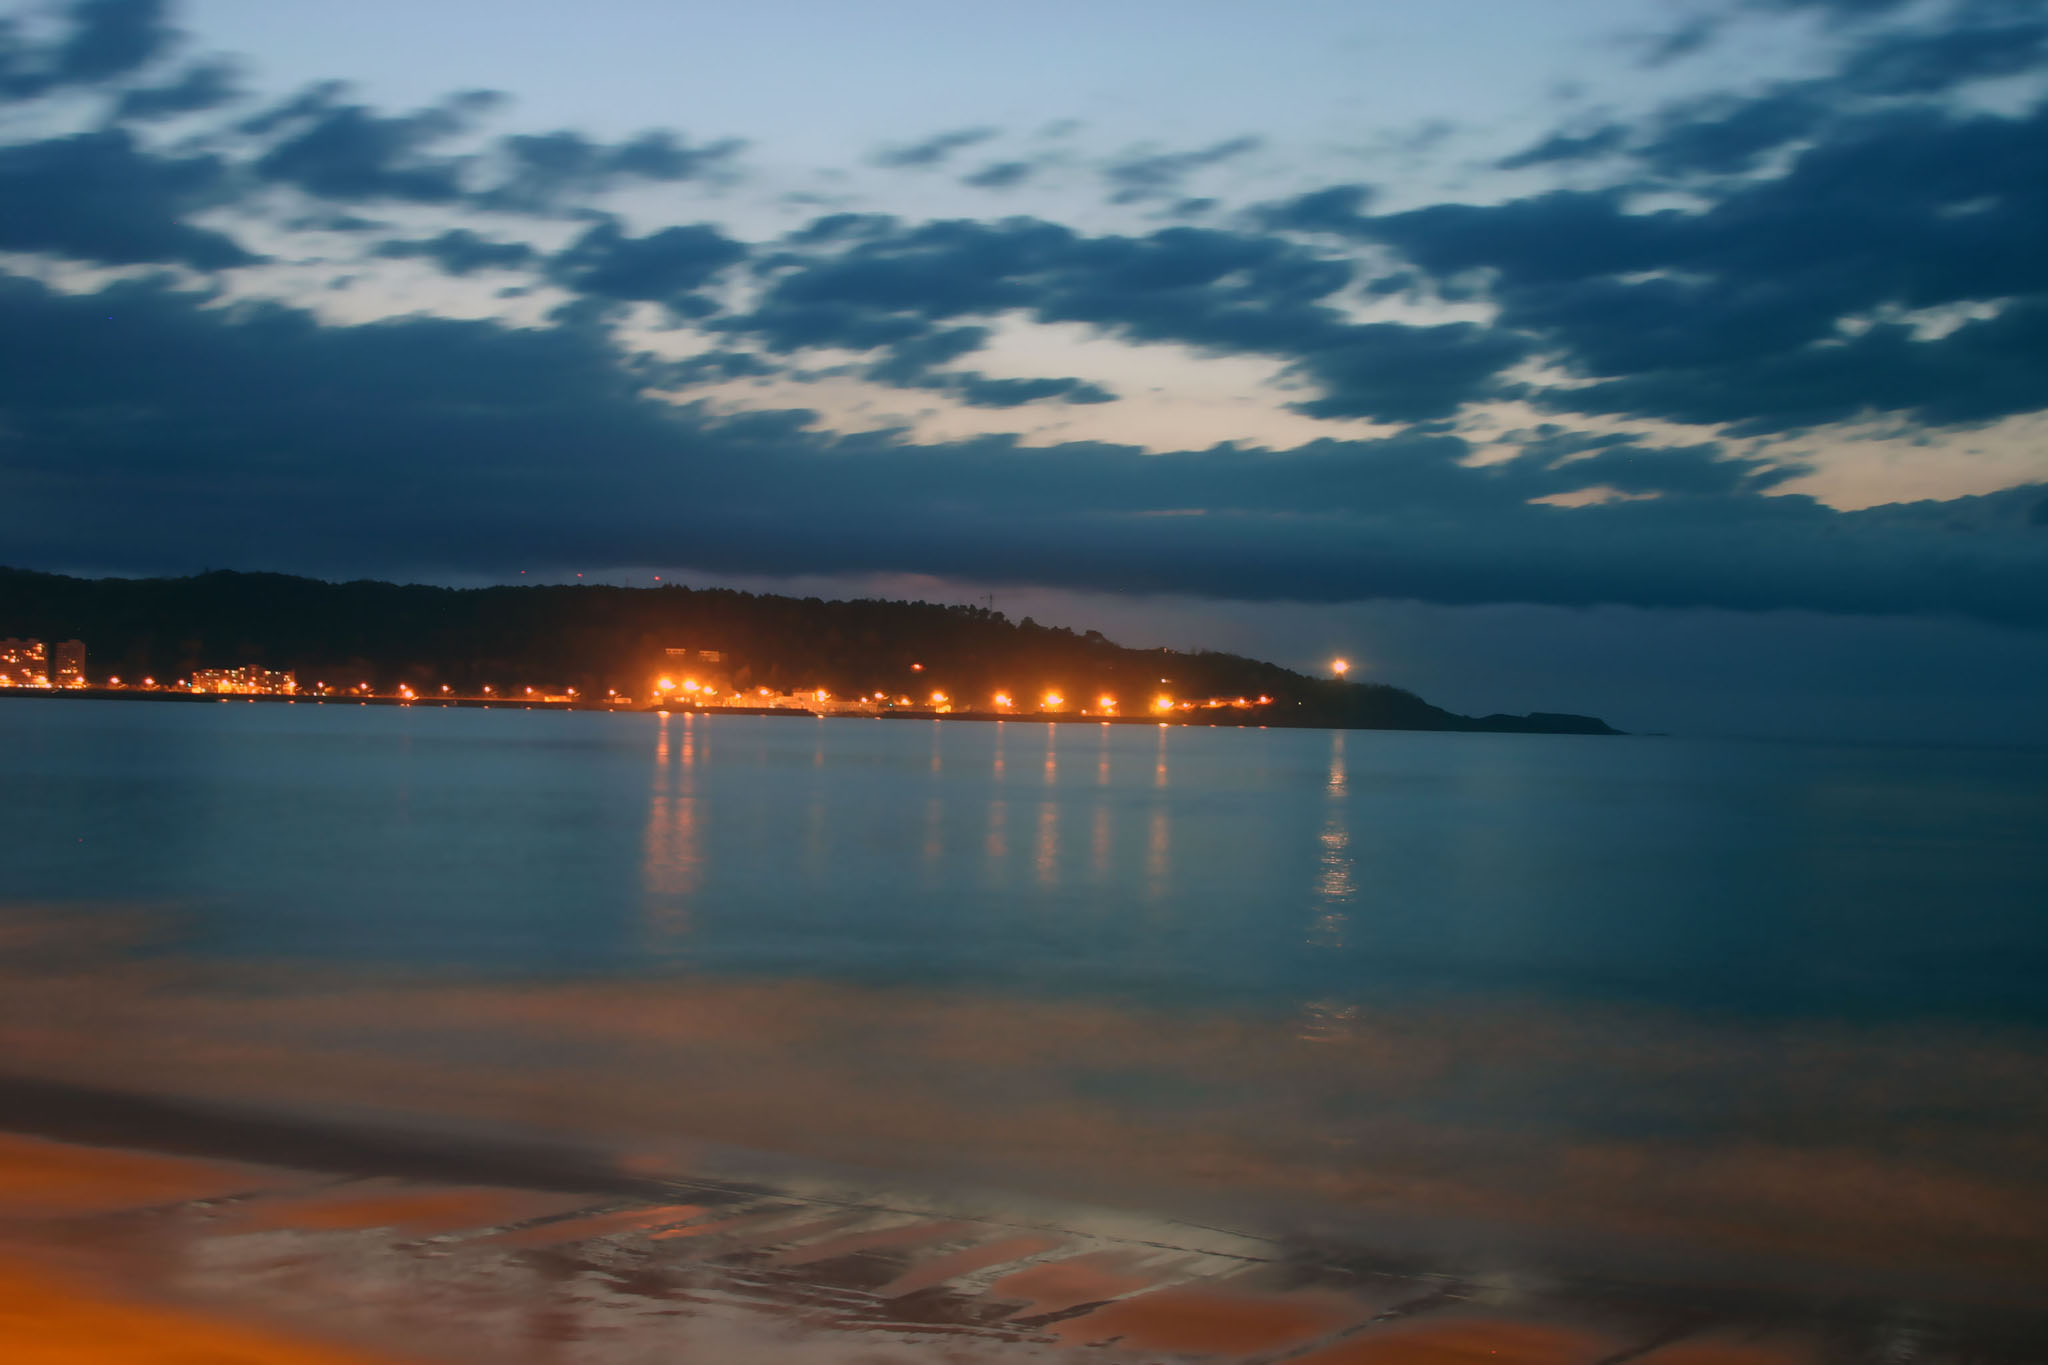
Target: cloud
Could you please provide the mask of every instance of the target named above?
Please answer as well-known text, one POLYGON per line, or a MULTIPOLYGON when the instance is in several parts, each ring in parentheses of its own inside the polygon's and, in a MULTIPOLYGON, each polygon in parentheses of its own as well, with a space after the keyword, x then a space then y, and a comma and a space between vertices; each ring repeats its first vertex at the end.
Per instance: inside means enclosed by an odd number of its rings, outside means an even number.
POLYGON ((138 71, 171 50, 180 36, 166 21, 167 0, 75 0, 61 10, 65 31, 55 43, 39 44, 23 38, 13 24, 0 20, 0 96, 13 99, 31 99, 66 88, 100 83, 138 71))
POLYGON ((261 179, 288 184, 317 197, 356 202, 392 200, 421 203, 447 203, 464 197, 464 177, 470 157, 436 155, 427 150, 470 128, 479 114, 497 104, 502 98, 486 91, 454 95, 437 105, 406 115, 382 115, 364 105, 339 103, 340 86, 319 86, 243 125, 247 131, 285 134, 253 162, 252 172, 261 179))
MULTIPOLYGON (((322 84, 172 148, 147 124, 223 106, 236 92, 224 62, 165 69, 176 38, 157 3, 74 3, 47 43, 0 32, 0 89, 17 98, 96 91, 112 121, 93 132, 0 144, 0 195, 35 212, 0 215, 0 248, 101 265, 229 269, 261 260, 201 213, 270 210, 280 185, 322 201, 303 222, 360 233, 367 257, 423 260, 452 275, 509 269, 577 296, 543 328, 425 318, 340 328, 301 312, 133 281, 90 295, 6 282, 0 381, 0 532, 39 562, 180 566, 181 546, 218 544, 254 565, 490 571, 518 546, 588 563, 692 563, 729 572, 913 572, 1115 589, 1236 595, 1942 612, 2041 626, 2044 491, 1845 514, 1781 491, 1800 468, 1728 442, 1880 414, 1927 426, 1967 426, 2048 407, 2048 105, 1966 100, 1958 92, 2048 63, 2048 23, 2029 7, 1977 1, 1941 13, 1828 5, 1833 71, 1677 101, 1632 124, 1571 125, 1500 163, 1596 187, 1387 210, 1371 186, 1338 183, 1201 225, 1107 234, 1037 217, 916 221, 879 213, 832 213, 758 246, 709 223, 627 226, 596 203, 621 187, 730 179, 741 145, 654 130, 611 142, 574 131, 478 135, 494 97, 468 94, 393 115, 322 84), (835 436, 802 411, 737 417, 648 394, 775 375, 804 382, 802 351, 841 351, 830 371, 986 409, 1113 401, 1098 375, 1005 377, 974 366, 1005 325, 1074 327, 1115 341, 1269 360, 1296 413, 1401 429, 1380 439, 1150 453, 1090 443, 1026 449, 1015 437, 918 445, 899 432, 835 436), (683 362, 615 353, 610 325, 629 302, 659 303, 712 348, 683 362), (1471 405, 1508 397, 1556 418, 1481 464, 1456 425, 1471 405), (578 236, 552 255, 501 235, 507 212, 578 216, 578 236), (1667 444, 1574 429, 1593 418, 1656 419, 1705 429, 1667 444), (395 229, 364 217, 378 205, 432 207, 434 227, 395 229), (1458 318, 1386 314, 1390 297, 1470 303, 1458 318)), ((1259 147, 1247 136, 1184 152, 1132 152, 1102 169, 1114 200, 1193 213, 1189 181, 1259 147)), ((882 153, 884 165, 953 168, 978 189, 1022 184, 1044 161, 964 158, 996 133, 969 127, 882 153)))
POLYGON ((1102 172, 1112 190, 1111 202, 1132 203, 1177 196, 1186 179, 1198 171, 1254 152, 1264 146, 1264 138, 1246 135, 1224 140, 1205 148, 1175 153, 1144 152, 1131 154, 1110 163, 1102 172))
POLYGON ((683 563, 721 572, 908 572, 1128 591, 1171 591, 1242 599, 1492 601, 1943 613, 2048 627, 2048 534, 2030 520, 2048 490, 2038 485, 1983 498, 1840 513, 1798 496, 1763 496, 1778 467, 1707 444, 1666 449, 1556 428, 1522 434, 1520 456, 1482 465, 1454 434, 1411 434, 1374 441, 1319 441, 1284 451, 1236 446, 1154 454, 1099 443, 1027 448, 1006 437, 914 445, 899 433, 829 434, 801 412, 727 418, 645 396, 665 370, 615 353, 603 332, 577 323, 537 328, 420 317, 343 327, 280 305, 239 305, 145 281, 75 295, 14 278, 0 282, 0 403, 11 432, 0 467, 0 537, 29 562, 157 569, 211 562, 341 573, 495 573, 517 566, 683 563), (1662 494, 1645 500, 1560 508, 1532 500, 1590 487, 1662 494))
POLYGON ((995 189, 1007 189, 1022 184, 1033 176, 1039 168, 1037 163, 1013 160, 991 163, 962 178, 961 183, 974 188, 995 189))
POLYGON ((528 265, 538 259, 539 253, 527 243, 492 241, 466 229, 452 229, 428 239, 391 239, 378 245, 374 254, 387 258, 423 258, 431 260, 446 273, 459 276, 482 270, 509 270, 528 265))
POLYGON ((162 85, 137 87, 123 91, 116 102, 114 116, 118 122, 150 122, 214 109, 244 97, 239 82, 239 68, 230 60, 217 58, 195 63, 185 68, 172 80, 162 85))
POLYGON ((782 372, 782 368, 753 353, 728 350, 714 350, 647 371, 653 388, 679 388, 751 378, 768 377, 782 372))
POLYGON ((726 175, 745 144, 735 138, 697 145, 669 130, 650 130, 617 144, 603 144, 574 131, 563 130, 545 134, 517 134, 500 139, 496 147, 504 169, 494 184, 476 194, 476 202, 483 206, 541 211, 578 201, 633 181, 672 183, 726 175))
POLYGON ((2048 67, 2048 20, 1971 6, 1940 25, 1863 32, 1846 46, 1835 74, 1740 95, 1697 97, 1668 106, 1627 142, 1615 127, 1551 136, 1508 160, 1518 166, 1605 157, 1620 178, 1605 190, 1552 191, 1492 204, 1444 203, 1375 216, 1363 187, 1336 186, 1263 208, 1257 219, 1272 230, 1329 234, 1390 245, 1434 282, 1438 294, 1475 289, 1496 307, 1495 330, 1519 337, 1577 382, 1533 390, 1533 400, 1554 410, 1729 425, 1735 432, 1773 432, 1885 413, 1936 426, 1986 422, 2046 407, 2037 319, 2048 304, 2048 260, 2032 245, 2048 238, 2048 103, 2004 114, 1926 97, 1983 76, 2048 67), (1671 182, 1687 185, 1699 208, 1642 207, 1671 182), (1929 311, 1961 307, 1974 312, 1924 327, 1929 311))
POLYGON ((1934 31, 1894 31, 1875 35, 1852 52, 1836 77, 1840 86, 1860 94, 1876 96, 1927 95, 1969 82, 2011 76, 2039 68, 2048 58, 2048 20, 2036 14, 2024 19, 1997 18, 1934 31))
POLYGON ((1521 152, 1502 159, 1496 163, 1502 170, 1517 170, 1534 166, 1597 159, 1620 150, 1628 139, 1628 130, 1620 124, 1607 124, 1582 134, 1553 134, 1521 152))
POLYGON ((0 249, 55 253, 71 258, 115 265, 143 263, 179 264, 205 271, 252 264, 261 259, 222 233, 185 222, 190 213, 225 201, 231 194, 226 166, 216 156, 157 156, 144 151, 126 130, 111 129, 50 140, 0 146, 0 196, 19 210, 0 214, 0 249))
POLYGON ((1265 234, 1181 226, 1138 236, 1090 236, 1042 219, 1018 217, 992 224, 960 219, 911 225, 873 225, 834 252, 781 254, 763 265, 773 273, 752 311, 713 323, 721 330, 754 333, 775 351, 830 345, 859 351, 899 345, 959 320, 1018 315, 1043 323, 1079 323, 1127 341, 1184 345, 1208 353, 1269 355, 1287 362, 1289 375, 1315 388, 1320 395, 1298 405, 1306 413, 1401 422, 1450 415, 1464 404, 1502 390, 1499 374, 1529 351, 1523 338, 1470 325, 1353 324, 1331 301, 1352 279, 1351 264, 1265 234))
POLYGON ((658 301, 675 304, 689 291, 707 283, 729 267, 745 259, 748 249, 708 224, 668 227, 638 238, 627 236, 615 221, 596 224, 547 264, 550 277, 568 289, 604 299, 658 301))
POLYGON ((911 169, 929 169, 943 164, 956 152, 988 141, 997 136, 999 130, 988 127, 974 127, 942 132, 915 143, 887 148, 877 152, 872 158, 874 164, 888 168, 911 169))

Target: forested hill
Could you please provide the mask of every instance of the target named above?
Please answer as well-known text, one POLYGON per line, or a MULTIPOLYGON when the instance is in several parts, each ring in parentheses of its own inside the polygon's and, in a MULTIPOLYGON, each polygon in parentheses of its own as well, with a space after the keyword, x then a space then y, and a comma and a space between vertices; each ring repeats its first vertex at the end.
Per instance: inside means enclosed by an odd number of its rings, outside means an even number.
POLYGON ((1315 678, 1229 653, 1126 649, 1093 632, 1079 633, 970 606, 866 600, 834 601, 675 587, 533 586, 456 589, 366 581, 339 584, 282 575, 219 572, 184 578, 95 580, 0 568, 0 635, 85 641, 89 676, 187 676, 193 669, 249 665, 294 670, 303 681, 324 679, 472 693, 484 686, 645 695, 654 661, 669 647, 722 651, 736 685, 782 692, 826 688, 837 694, 946 692, 965 707, 980 708, 998 691, 1012 692, 1026 709, 1049 687, 1077 701, 1108 693, 1136 712, 1162 692, 1183 698, 1269 696, 1271 705, 1203 717, 1239 722, 1370 728, 1615 733, 1598 719, 1565 715, 1463 717, 1395 687, 1315 678))

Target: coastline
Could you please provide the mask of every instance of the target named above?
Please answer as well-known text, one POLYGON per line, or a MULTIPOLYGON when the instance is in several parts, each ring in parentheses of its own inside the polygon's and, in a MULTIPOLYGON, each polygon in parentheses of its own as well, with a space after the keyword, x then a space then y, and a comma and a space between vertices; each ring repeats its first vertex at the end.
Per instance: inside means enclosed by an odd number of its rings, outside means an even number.
MULTIPOLYGON (((639 1361, 659 1350, 718 1344, 724 1359, 867 1360, 879 1348, 899 1360, 1147 1361, 1190 1352, 1214 1362, 1496 1362, 1500 1365, 1769 1365, 1923 1359, 2014 1365, 2037 1359, 2048 1323, 2015 1312, 1921 1313, 1902 1325, 1895 1303, 1584 1280, 1492 1278, 1377 1264, 1366 1247, 1290 1241, 1081 1207, 1013 1214, 852 1196, 807 1182, 740 1183, 682 1173, 648 1174, 574 1147, 318 1122, 51 1081, 0 1078, 0 1250, 48 1248, 35 1273, 56 1267, 119 1299, 119 1312, 257 1342, 225 1360, 354 1360, 276 1334, 445 1361, 574 1344, 579 1361, 639 1361), (194 1309, 235 1325, 195 1327, 194 1309)), ((0 1254, 0 1294, 20 1294, 20 1274, 0 1254)))
POLYGON ((169 689, 0 687, 0 697, 197 704, 262 703, 266 704, 488 710, 534 710, 626 714, 668 714, 758 716, 844 720, 908 720, 1072 724, 1169 728, 1185 727, 1241 729, 1268 728, 1391 731, 1409 733, 1520 733, 1625 737, 1629 734, 1590 717, 1548 713, 1462 719, 1469 723, 1433 727, 1351 726, 1291 722, 1276 715, 1261 718, 1232 716, 1215 718, 1096 715, 1078 712, 1044 712, 942 711, 918 708, 896 708, 872 712, 824 712, 792 707, 611 705, 595 701, 514 700, 477 697, 316 696, 196 693, 169 689))

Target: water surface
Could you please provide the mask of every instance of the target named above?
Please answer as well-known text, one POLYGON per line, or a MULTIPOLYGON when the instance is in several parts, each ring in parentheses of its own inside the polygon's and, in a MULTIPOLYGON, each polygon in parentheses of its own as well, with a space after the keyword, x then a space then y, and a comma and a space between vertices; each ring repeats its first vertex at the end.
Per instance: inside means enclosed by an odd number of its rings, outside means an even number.
POLYGON ((1376 1235, 1499 1248, 1594 1241, 1884 1271, 2026 1275, 2044 1265, 2048 882, 2048 788, 2037 753, 1586 738, 257 705, 148 705, 35 700, 0 706, 0 913, 43 949, 101 925, 123 948, 94 958, 21 956, 0 1019, 20 1068, 300 1107, 342 1106, 570 1131, 682 1162, 704 1143, 1143 1203, 1192 1199, 1352 1221, 1376 1235))

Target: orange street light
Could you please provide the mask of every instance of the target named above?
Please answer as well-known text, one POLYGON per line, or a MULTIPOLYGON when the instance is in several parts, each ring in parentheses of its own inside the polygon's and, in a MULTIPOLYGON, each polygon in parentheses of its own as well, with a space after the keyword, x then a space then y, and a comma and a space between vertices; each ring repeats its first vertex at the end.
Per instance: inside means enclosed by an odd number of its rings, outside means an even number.
POLYGON ((1155 699, 1153 705, 1155 710, 1163 712, 1172 710, 1174 706, 1173 698, 1162 695, 1155 699))
POLYGON ((1010 708, 1013 704, 1013 699, 1006 693, 997 692, 994 696, 994 703, 998 708, 1005 709, 1010 708))
POLYGON ((1056 691, 1049 691, 1042 697, 1044 709, 1058 709, 1063 703, 1063 697, 1056 691))
POLYGON ((1116 706, 1116 699, 1111 696, 1105 695, 1098 698, 1098 707, 1102 710, 1114 710, 1116 706))
POLYGON ((1349 671, 1351 664, 1341 657, 1332 661, 1331 666, 1333 673, 1341 679, 1349 671))

